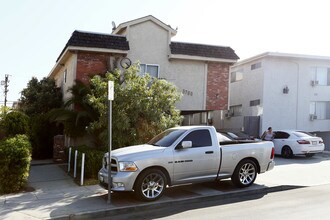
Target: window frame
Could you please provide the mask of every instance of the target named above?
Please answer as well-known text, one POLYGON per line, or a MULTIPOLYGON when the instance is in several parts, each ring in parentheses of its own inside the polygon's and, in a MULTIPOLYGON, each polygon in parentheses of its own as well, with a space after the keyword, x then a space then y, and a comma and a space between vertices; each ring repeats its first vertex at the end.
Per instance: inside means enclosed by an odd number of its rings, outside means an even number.
POLYGON ((317 82, 316 86, 330 86, 330 67, 324 66, 311 66, 310 69, 311 74, 312 72, 312 77, 314 82, 317 82), (322 69, 326 71, 323 72, 322 69), (323 74, 322 73, 325 73, 325 75, 323 74))
MULTIPOLYGON (((213 146, 212 143, 212 137, 210 133, 210 130, 208 129, 197 129, 199 130, 194 130, 188 133, 180 142, 177 147, 182 144, 183 141, 192 141, 192 147, 192 148, 207 147, 213 146), (195 134, 193 133, 198 133, 199 131, 199 133, 203 132, 207 132, 208 134, 209 143, 205 144, 207 145, 202 144, 204 145, 194 145, 196 142, 193 141, 195 139, 186 139, 190 137, 188 136, 195 134)), ((206 135, 204 134, 198 134, 204 136, 206 135)), ((201 138, 197 138, 198 140, 201 138)))
POLYGON ((63 79, 65 85, 67 81, 67 69, 65 69, 63 73, 63 79))
POLYGON ((152 78, 158 78, 159 80, 160 65, 156 64, 150 64, 142 63, 140 64, 140 68, 139 75, 141 76, 145 76, 146 73, 148 73, 152 78), (147 72, 148 66, 152 66, 157 67, 157 77, 152 76, 149 72, 147 72), (145 67, 144 66, 144 71, 142 74, 141 70, 141 66, 144 65, 145 67))
POLYGON ((262 63, 260 62, 258 62, 251 65, 251 70, 253 70, 258 69, 262 67, 262 63))
POLYGON ((232 117, 241 116, 243 115, 243 105, 241 104, 239 105, 234 105, 229 107, 229 111, 232 117), (241 109, 236 110, 234 109, 239 108, 241 109), (236 113, 238 114, 235 114, 236 113))
POLYGON ((244 77, 243 75, 244 71, 243 69, 237 69, 239 70, 232 71, 230 74, 230 82, 232 83, 240 81, 242 81, 244 77))
POLYGON ((310 115, 315 115, 317 118, 317 120, 330 120, 330 101, 311 101, 310 104, 310 109, 309 111, 310 115), (320 109, 323 107, 325 107, 325 109, 320 109), (328 112, 327 110, 328 108, 328 112))
POLYGON ((256 100, 251 100, 250 103, 250 107, 259 106, 260 106, 261 102, 260 103, 260 99, 254 99, 256 100))

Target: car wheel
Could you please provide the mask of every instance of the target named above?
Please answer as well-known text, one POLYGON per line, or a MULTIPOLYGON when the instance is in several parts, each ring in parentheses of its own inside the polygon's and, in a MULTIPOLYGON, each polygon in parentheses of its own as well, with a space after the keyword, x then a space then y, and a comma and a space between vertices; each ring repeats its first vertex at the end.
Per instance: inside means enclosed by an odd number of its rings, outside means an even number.
POLYGON ((247 159, 240 162, 235 169, 235 170, 231 178, 232 182, 238 187, 247 187, 253 184, 257 176, 257 167, 254 161, 250 160, 251 159, 247 159))
POLYGON ((316 155, 313 153, 308 153, 304 155, 308 158, 314 157, 312 156, 316 155))
POLYGON ((134 187, 134 190, 136 195, 138 199, 146 201, 153 201, 159 199, 163 194, 166 188, 166 178, 164 174, 161 170, 155 169, 150 169, 143 172, 139 175, 134 187))
POLYGON ((285 146, 282 148, 281 155, 283 158, 291 158, 293 157, 293 153, 290 147, 289 146, 285 146))

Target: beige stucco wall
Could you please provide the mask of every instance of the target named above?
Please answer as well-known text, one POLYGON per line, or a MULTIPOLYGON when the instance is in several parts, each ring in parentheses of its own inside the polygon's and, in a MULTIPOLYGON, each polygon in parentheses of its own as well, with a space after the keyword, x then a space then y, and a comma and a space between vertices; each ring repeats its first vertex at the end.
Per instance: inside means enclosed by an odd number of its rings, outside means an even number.
POLYGON ((174 83, 177 87, 180 92, 187 91, 182 94, 181 102, 176 105, 181 110, 205 110, 206 88, 206 80, 207 74, 206 65, 202 62, 182 60, 172 60, 168 68, 168 72, 164 78, 169 78, 169 81, 174 83))
POLYGON ((127 56, 134 62, 139 61, 144 64, 154 64, 159 65, 159 77, 167 80, 173 83, 177 86, 179 92, 183 92, 183 89, 189 91, 189 94, 183 94, 181 102, 176 105, 181 110, 205 110, 205 86, 207 69, 206 68, 205 62, 199 61, 193 61, 173 59, 172 60, 168 60, 170 36, 169 31, 163 28, 151 21, 147 21, 135 25, 129 26, 127 34, 129 39, 130 49, 127 56))
POLYGON ((59 68, 54 75, 54 78, 58 87, 61 87, 63 95, 63 100, 69 99, 68 98, 72 95, 66 91, 73 86, 76 76, 76 71, 77 55, 75 54, 70 54, 70 55, 65 62, 64 65, 59 68), (66 69, 67 73, 66 82, 64 82, 64 75, 66 69))

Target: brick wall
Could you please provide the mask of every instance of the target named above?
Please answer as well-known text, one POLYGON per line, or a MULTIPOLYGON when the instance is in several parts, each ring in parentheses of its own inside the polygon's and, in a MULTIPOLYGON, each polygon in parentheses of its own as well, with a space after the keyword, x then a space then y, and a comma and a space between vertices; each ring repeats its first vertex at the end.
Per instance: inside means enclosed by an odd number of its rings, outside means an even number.
POLYGON ((206 106, 206 110, 226 110, 228 107, 228 91, 229 69, 229 64, 223 63, 209 62, 208 64, 207 83, 207 89, 206 106))
POLYGON ((85 83, 89 83, 89 76, 106 73, 108 68, 108 63, 110 55, 109 54, 101 53, 81 52, 79 52, 77 56, 77 66, 76 79, 81 81, 85 83))

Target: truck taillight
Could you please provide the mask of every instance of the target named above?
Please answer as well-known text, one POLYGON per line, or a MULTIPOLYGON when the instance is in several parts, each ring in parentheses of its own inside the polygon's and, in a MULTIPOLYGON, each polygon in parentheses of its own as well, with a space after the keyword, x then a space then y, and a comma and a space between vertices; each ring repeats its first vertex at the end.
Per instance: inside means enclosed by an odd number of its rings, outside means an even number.
POLYGON ((310 141, 304 140, 298 140, 296 141, 300 144, 310 144, 310 141))
POLYGON ((270 159, 274 159, 275 155, 275 148, 273 147, 271 151, 271 154, 270 159))

